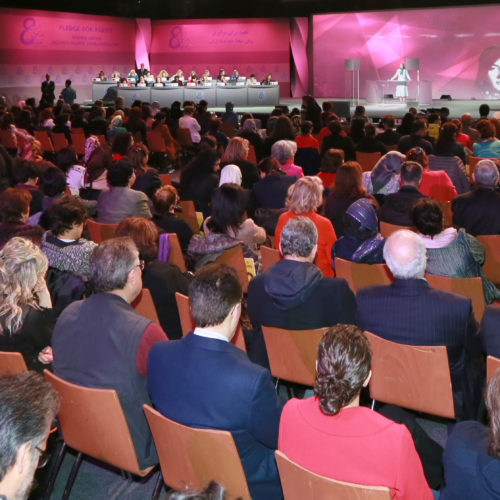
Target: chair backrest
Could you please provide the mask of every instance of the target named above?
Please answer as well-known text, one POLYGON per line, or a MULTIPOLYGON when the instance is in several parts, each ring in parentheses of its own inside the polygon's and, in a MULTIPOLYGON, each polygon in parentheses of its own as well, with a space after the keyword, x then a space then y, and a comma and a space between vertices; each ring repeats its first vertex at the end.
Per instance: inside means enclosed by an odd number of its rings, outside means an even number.
POLYGON ((67 139, 64 133, 51 133, 51 136, 55 151, 57 152, 62 149, 68 147, 69 144, 67 139))
POLYGON ((229 122, 221 122, 221 131, 230 138, 234 137, 235 135, 235 133, 234 124, 229 122))
POLYGON ((172 183, 171 178, 169 174, 163 173, 165 174, 159 174, 160 180, 161 178, 162 184, 163 186, 172 185, 172 183))
POLYGON ((377 162, 381 157, 381 153, 379 152, 367 153, 356 151, 356 160, 361 166, 363 172, 371 171, 377 162))
POLYGON ((16 149, 18 145, 17 142, 16 135, 10 130, 1 130, 0 133, 0 141, 3 146, 7 149, 16 149))
POLYGON ((36 131, 35 129, 34 133, 35 139, 39 141, 43 152, 49 152, 53 153, 55 151, 50 137, 47 131, 36 131))
POLYGON ((44 375, 58 393, 61 400, 61 404, 58 416, 62 433, 66 444, 77 451, 110 464, 120 469, 142 476, 149 472, 151 468, 144 471, 139 468, 135 450, 130 433, 118 396, 114 390, 89 388, 67 382, 45 369, 44 375))
POLYGON ((381 235, 385 238, 388 238, 391 234, 399 230, 404 229, 405 229, 416 232, 416 228, 412 226, 405 226, 388 223, 389 222, 380 221, 380 231, 381 235))
POLYGON ((475 317, 479 324, 485 311, 485 302, 482 281, 480 277, 462 278, 451 277, 434 275, 430 274, 425 274, 425 278, 431 287, 446 291, 453 292, 471 299, 472 301, 472 308, 475 317))
POLYGON ((152 131, 147 131, 147 139, 149 148, 151 152, 162 153, 166 152, 166 146, 163 137, 160 133, 152 131))
POLYGON ((27 367, 23 357, 21 353, 17 352, 8 352, 0 351, 0 375, 15 375, 22 372, 27 371, 27 367))
POLYGON ((194 234, 198 234, 200 231, 200 226, 197 219, 195 207, 193 200, 181 200, 178 205, 182 208, 182 212, 176 212, 177 217, 185 221, 190 227, 194 234))
POLYGON ((98 244, 107 239, 113 238, 117 228, 118 224, 108 224, 100 223, 91 219, 87 219, 87 225, 92 241, 98 244))
POLYGON ((391 500, 391 495, 388 487, 378 486, 368 486, 344 482, 321 476, 310 471, 293 462, 281 452, 277 450, 275 455, 285 500, 324 499, 361 500, 391 500))
MULTIPOLYGON (((474 173, 475 167, 479 161, 480 161, 487 158, 482 158, 471 156, 470 155, 468 159, 469 161, 469 175, 472 179, 472 174, 474 173)), ((495 158, 489 158, 487 159, 494 160, 495 160, 495 158)))
POLYGON ((227 500, 239 498, 250 500, 250 494, 241 462, 231 433, 227 431, 191 428, 175 422, 163 416, 148 405, 143 405, 144 411, 150 427, 159 457, 161 470, 165 484, 177 490, 196 489, 201 489, 205 487, 213 480, 225 487, 227 500))
POLYGON ((375 400, 397 405, 406 408, 448 418, 455 418, 454 404, 446 346, 419 346, 399 344, 382 338, 369 332, 364 332, 372 348, 372 375, 369 386, 370 397, 375 400))
POLYGON ((100 134, 102 135, 97 135, 97 137, 101 146, 104 146, 108 143, 106 135, 104 135, 100 134))
POLYGON ((214 262, 221 264, 225 264, 229 266, 234 268, 237 274, 241 284, 244 293, 248 292, 248 285, 249 277, 244 259, 242 247, 239 244, 231 248, 225 250, 214 262))
POLYGON ((137 313, 146 318, 158 324, 159 324, 159 320, 154 302, 152 298, 151 293, 149 289, 143 288, 141 292, 132 303, 131 305, 137 313))
POLYGON ((450 227, 453 225, 452 220, 452 215, 453 217, 451 206, 451 202, 449 201, 441 201, 437 200, 442 212, 443 216, 443 221, 442 219, 443 227, 446 228, 450 227))
POLYGON ((189 128, 178 128, 176 133, 178 142, 181 146, 186 148, 194 146, 193 145, 189 128))
POLYGON ((175 233, 168 233, 168 240, 170 247, 170 254, 168 260, 169 263, 177 266, 182 272, 186 272, 187 270, 184 257, 177 234, 175 233))
POLYGON ((393 280, 392 275, 386 264, 368 264, 351 262, 337 257, 335 257, 335 267, 336 277, 346 279, 352 291, 356 294, 358 289, 362 287, 377 285, 389 285, 393 280))
POLYGON ((72 145, 75 151, 78 156, 83 156, 85 152, 85 145, 86 139, 82 129, 82 133, 75 132, 73 129, 71 132, 72 145))
POLYGON ((281 259, 280 251, 266 246, 261 246, 260 249, 261 256, 262 270, 264 272, 281 259))
POLYGON ((313 386, 315 382, 316 370, 317 348, 327 327, 307 330, 289 330, 262 325, 262 330, 265 342, 270 365, 271 374, 275 377, 284 380, 309 386, 313 386))
POLYGON ((250 143, 249 150, 247 157, 247 160, 256 164, 257 162, 255 147, 251 144, 250 143))
POLYGON ((481 243, 485 250, 485 261, 482 267, 484 275, 491 281, 498 286, 500 286, 500 235, 478 235, 477 238, 481 243))
POLYGON ((487 358, 486 362, 487 368, 487 383, 490 379, 494 374, 500 367, 500 359, 490 355, 488 355, 487 358))

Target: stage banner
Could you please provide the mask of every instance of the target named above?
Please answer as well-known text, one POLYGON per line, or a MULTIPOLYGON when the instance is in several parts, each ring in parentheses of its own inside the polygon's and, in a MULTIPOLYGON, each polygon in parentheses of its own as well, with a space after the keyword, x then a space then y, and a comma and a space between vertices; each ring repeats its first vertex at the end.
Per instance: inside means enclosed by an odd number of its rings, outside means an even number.
POLYGON ((208 68, 214 79, 222 67, 229 76, 234 69, 238 69, 240 75, 248 77, 253 73, 260 82, 268 73, 272 73, 272 78, 279 81, 281 94, 290 96, 290 56, 289 21, 276 19, 209 19, 205 20, 186 20, 152 21, 152 39, 150 59, 153 73, 157 73, 164 68, 172 75, 181 68, 186 78, 193 69, 199 75, 208 68))
POLYGON ((108 78, 114 70, 126 75, 135 64, 134 58, 136 35, 136 19, 55 12, 11 9, 0 9, 0 28, 2 35, 0 39, 0 86, 2 93, 13 99, 33 96, 39 99, 41 82, 45 79, 45 74, 49 73, 56 86, 56 98, 64 87, 65 79, 71 79, 76 90, 78 102, 91 97, 91 80, 103 69, 108 78))
MULTIPOLYGON (((313 16, 314 72, 314 95, 321 97, 345 97, 345 82, 344 59, 361 59, 360 78, 360 95, 364 98, 367 87, 364 82, 375 80, 386 80, 392 78, 400 64, 407 58, 418 58, 420 62, 420 79, 431 81, 433 98, 438 98, 443 94, 449 94, 455 99, 500 99, 500 29, 498 23, 498 5, 484 6, 340 14, 318 15, 313 16)), ((417 79, 417 72, 413 69, 409 72, 411 79, 417 79)), ((395 94, 395 83, 391 93, 395 94)))

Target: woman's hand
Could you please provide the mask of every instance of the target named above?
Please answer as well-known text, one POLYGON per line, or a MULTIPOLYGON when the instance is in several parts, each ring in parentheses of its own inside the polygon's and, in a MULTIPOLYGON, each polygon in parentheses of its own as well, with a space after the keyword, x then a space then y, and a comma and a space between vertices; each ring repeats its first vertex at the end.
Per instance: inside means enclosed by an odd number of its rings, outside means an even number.
POLYGON ((52 305, 51 297, 45 280, 43 276, 40 276, 34 288, 34 291, 38 298, 38 303, 41 307, 51 309, 52 305))
POLYGON ((49 364, 53 363, 53 352, 51 346, 46 346, 38 355, 38 360, 43 364, 49 364))

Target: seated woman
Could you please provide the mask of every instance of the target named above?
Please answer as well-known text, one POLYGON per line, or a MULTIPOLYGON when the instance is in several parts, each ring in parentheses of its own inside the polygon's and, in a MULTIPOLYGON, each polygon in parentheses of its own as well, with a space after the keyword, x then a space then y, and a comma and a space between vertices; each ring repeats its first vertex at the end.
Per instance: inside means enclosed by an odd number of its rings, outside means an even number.
POLYGON ((187 82, 188 83, 196 85, 198 85, 198 77, 195 71, 193 70, 192 70, 188 79, 187 82))
POLYGON ((290 188, 291 192, 287 205, 288 211, 280 215, 276 228, 275 235, 275 247, 279 248, 280 237, 281 231, 288 220, 294 217, 303 216, 312 220, 316 227, 318 232, 318 248, 315 263, 322 272, 325 277, 334 277, 332 265, 331 253, 332 247, 336 239, 336 235, 330 220, 322 216, 317 213, 318 208, 322 205, 323 186, 321 180, 317 177, 307 176, 300 179, 290 188))
POLYGON ((440 492, 440 500, 494 499, 500 497, 500 459, 499 455, 500 445, 500 370, 497 370, 490 380, 486 392, 485 401, 489 416, 489 427, 477 421, 463 421, 456 424, 449 435, 443 457, 445 482, 445 486, 440 492))
POLYGON ((26 238, 14 237, 0 250, 0 281, 2 285, 0 292, 0 351, 21 352, 29 370, 41 371, 52 362, 51 335, 55 323, 56 317, 52 310, 51 298, 44 278, 48 268, 47 259, 38 246, 26 238))
POLYGON ((153 206, 153 215, 152 219, 161 232, 177 234, 183 254, 187 252, 188 245, 193 233, 190 227, 186 222, 175 215, 175 211, 181 209, 178 205, 180 199, 177 191, 175 187, 169 185, 160 187, 154 194, 152 198, 153 206))
POLYGON ((166 83, 168 81, 169 77, 169 75, 167 71, 165 70, 161 70, 158 75, 157 78, 159 77, 160 78, 162 83, 166 83))
POLYGON ((139 251, 139 257, 144 263, 142 279, 143 287, 149 289, 158 315, 160 324, 163 330, 171 340, 182 338, 182 331, 175 296, 176 291, 187 296, 189 283, 191 279, 188 274, 182 273, 177 266, 157 260, 158 250, 158 230, 153 222, 144 218, 130 217, 121 221, 117 228, 116 237, 127 236, 133 239, 139 251))
POLYGON ((102 190, 108 190, 107 178, 107 170, 112 162, 112 156, 110 151, 105 146, 101 146, 97 137, 91 135, 86 141, 85 145, 84 164, 86 169, 85 178, 85 189, 80 191, 80 197, 87 199, 96 200, 102 190))
POLYGON ((177 158, 177 153, 181 148, 177 141, 173 137, 167 124, 167 116, 164 112, 160 112, 155 115, 154 121, 152 125, 152 131, 159 133, 162 137, 165 144, 167 154, 171 160, 175 161, 177 158))
POLYGON ((273 80, 272 81, 272 77, 271 73, 268 73, 265 77, 261 82, 261 85, 270 85, 273 80))
POLYGON ((481 136, 481 139, 473 144, 473 152, 475 157, 486 158, 500 158, 500 140, 496 138, 496 129, 490 120, 484 119, 477 123, 476 127, 481 136))
POLYGON ((500 298, 500 291, 484 276, 481 267, 485 259, 485 250, 479 241, 474 237, 466 233, 464 229, 457 230, 453 227, 443 229, 443 215, 438 202, 430 198, 422 198, 416 202, 412 210, 413 222, 425 242, 427 250, 427 263, 426 272, 435 275, 454 277, 482 277, 484 295, 486 304, 490 304, 491 302, 500 298))
POLYGON ((457 156, 461 159, 464 165, 468 162, 466 162, 465 152, 463 144, 457 142, 458 128, 453 122, 447 122, 442 127, 435 145, 434 150, 435 155, 440 156, 451 156, 449 157, 457 156))
POLYGON ((92 252, 97 245, 92 241, 81 238, 87 216, 87 212, 81 200, 76 197, 67 197, 53 203, 47 213, 49 226, 49 230, 42 236, 42 250, 47 257, 50 267, 63 271, 71 271, 88 277, 90 273, 90 259, 92 252))
POLYGON ((252 219, 244 219, 244 207, 242 201, 242 192, 241 187, 231 184, 225 184, 215 190, 212 199, 212 210, 211 215, 204 224, 205 237, 194 235, 191 239, 188 249, 188 255, 194 259, 196 270, 210 262, 214 262, 224 251, 237 245, 242 245, 244 256, 257 261, 257 256, 244 241, 251 245, 265 240, 265 231, 254 223, 252 219))
POLYGON ((400 186, 399 175, 401 167, 401 163, 405 160, 405 155, 396 151, 390 151, 379 159, 371 172, 363 172, 362 177, 362 184, 368 193, 383 195, 392 194, 398 192, 400 186))
POLYGON ((224 162, 222 166, 229 164, 237 165, 240 168, 242 176, 242 181, 241 185, 246 189, 251 189, 254 183, 258 181, 259 177, 256 165, 247 159, 249 151, 249 141, 240 137, 232 137, 230 140, 226 148, 224 156, 224 162))
POLYGON ((386 486, 390 489, 391 497, 396 500, 432 500, 433 496, 424 476, 422 465, 409 431, 405 425, 395 423, 369 408, 359 406, 361 388, 368 385, 371 375, 371 352, 369 343, 360 329, 353 325, 340 324, 329 328, 324 335, 318 348, 317 372, 314 390, 315 396, 307 399, 290 399, 282 411, 279 430, 278 449, 297 464, 319 475, 341 481, 366 485, 386 486))
POLYGON ((85 168, 79 164, 77 156, 73 148, 63 148, 56 153, 56 164, 63 172, 66 176, 66 182, 72 195, 79 196, 80 189, 84 187, 85 168))
POLYGON ((383 251, 385 240, 378 231, 378 220, 375 208, 367 199, 359 199, 350 205, 344 216, 344 235, 335 242, 332 251, 332 261, 336 257, 355 262, 374 264, 384 262, 383 251))
POLYGON ((129 149, 127 156, 134 168, 136 179, 131 188, 143 192, 151 199, 153 195, 162 185, 162 182, 156 169, 148 166, 149 154, 149 150, 146 145, 137 142, 133 147, 129 149))
POLYGON ((135 70, 136 69, 131 69, 128 75, 127 76, 127 80, 130 79, 135 79, 136 83, 137 82, 139 78, 135 70))
POLYGON ((272 145, 271 150, 271 157, 276 159, 280 164, 280 168, 288 175, 292 175, 300 178, 304 176, 302 167, 294 164, 294 160, 297 149, 297 144, 291 140, 279 140, 272 145))
POLYGON ((340 149, 335 149, 331 148, 326 151, 322 158, 320 167, 320 171, 317 175, 322 181, 325 188, 330 188, 335 182, 336 173, 338 169, 344 162, 344 151, 340 149))

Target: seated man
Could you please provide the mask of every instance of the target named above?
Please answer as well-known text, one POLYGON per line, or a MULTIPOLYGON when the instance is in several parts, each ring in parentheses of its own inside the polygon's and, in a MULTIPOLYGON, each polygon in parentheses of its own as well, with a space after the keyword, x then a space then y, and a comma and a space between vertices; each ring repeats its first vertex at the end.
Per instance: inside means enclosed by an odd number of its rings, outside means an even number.
POLYGON ((406 161, 401 164, 400 179, 400 186, 399 192, 387 195, 381 208, 379 214, 380 220, 393 224, 405 226, 413 226, 411 211, 413 206, 416 201, 425 196, 419 192, 418 188, 422 178, 422 166, 416 162, 410 161, 406 161))
POLYGON ((106 240, 94 250, 90 263, 90 281, 96 293, 84 300, 72 303, 60 315, 52 335, 52 344, 54 356, 53 370, 56 375, 70 382, 88 387, 114 389, 117 393, 128 424, 140 467, 144 468, 156 464, 158 460, 150 431, 142 409, 144 403, 150 404, 147 388, 147 357, 152 344, 168 339, 160 326, 137 314, 130 305, 142 290, 141 262, 137 248, 130 238, 123 237, 106 240))
POLYGON ((402 135, 394 131, 395 119, 394 115, 387 115, 382 118, 381 123, 384 131, 376 136, 377 139, 387 146, 393 146, 397 145, 402 135))
POLYGON ((424 278, 426 264, 426 255, 425 242, 416 234, 408 230, 401 230, 392 234, 386 241, 384 248, 384 258, 394 277, 394 281, 391 285, 366 287, 358 291, 356 299, 358 309, 357 322, 359 327, 394 342, 412 345, 447 345, 455 407, 455 412, 458 418, 475 418, 477 406, 481 393, 482 374, 473 371, 470 361, 472 356, 481 353, 481 348, 474 318, 470 299, 456 294, 431 288, 424 278))
POLYGON ((128 217, 144 217, 148 219, 152 217, 148 202, 147 196, 142 192, 130 188, 135 182, 136 178, 132 163, 127 159, 122 159, 114 162, 108 169, 107 174, 107 179, 110 189, 106 191, 101 192, 97 201, 98 223, 117 224, 122 220, 128 217))
POLYGON ((392 498, 399 500, 432 499, 432 494, 426 482, 420 460, 408 429, 403 425, 395 423, 376 412, 359 405, 361 388, 368 385, 371 375, 371 354, 369 342, 360 329, 353 325, 340 324, 330 328, 322 338, 318 350, 316 383, 314 388, 315 396, 307 399, 290 399, 285 406, 280 422, 278 449, 297 464, 321 476, 352 483, 385 486, 390 488, 392 498))
POLYGON ((398 151, 405 154, 411 149, 417 147, 421 147, 426 153, 428 155, 433 153, 433 145, 426 139, 427 133, 427 123, 425 119, 416 119, 413 123, 411 129, 411 135, 406 135, 401 137, 398 144, 398 151))
POLYGON ((295 217, 286 223, 281 233, 280 248, 283 258, 264 273, 259 275, 250 281, 248 292, 248 310, 254 331, 249 343, 249 355, 255 362, 269 366, 261 328, 262 325, 291 329, 310 329, 331 326, 338 323, 355 323, 356 305, 354 296, 347 283, 344 279, 324 277, 318 267, 313 264, 317 249, 318 234, 314 223, 306 217, 295 217))
POLYGON ((452 200, 453 221, 453 225, 465 228, 466 232, 474 236, 479 235, 487 235, 500 234, 500 193, 495 190, 497 184, 499 179, 499 173, 496 165, 492 160, 486 159, 478 162, 472 175, 475 185, 472 191, 458 196, 452 200))
POLYGON ((5 376, 0 378, 0 499, 23 500, 28 498, 35 471, 39 463, 45 460, 45 449, 51 423, 57 413, 59 405, 57 393, 42 376, 33 372, 26 372, 13 376, 5 376))
POLYGON ((209 264, 198 272, 189 287, 189 300, 196 330, 180 340, 159 343, 152 347, 148 362, 148 387, 154 407, 166 417, 182 424, 194 427, 228 430, 232 433, 245 473, 252 499, 276 499, 282 496, 274 455, 277 444, 278 428, 282 405, 276 394, 270 373, 265 369, 250 362, 244 353, 230 343, 238 325, 241 309, 242 289, 234 270, 225 265, 209 264))

